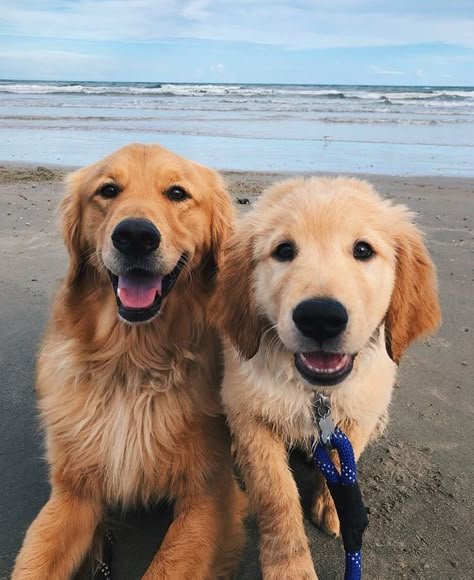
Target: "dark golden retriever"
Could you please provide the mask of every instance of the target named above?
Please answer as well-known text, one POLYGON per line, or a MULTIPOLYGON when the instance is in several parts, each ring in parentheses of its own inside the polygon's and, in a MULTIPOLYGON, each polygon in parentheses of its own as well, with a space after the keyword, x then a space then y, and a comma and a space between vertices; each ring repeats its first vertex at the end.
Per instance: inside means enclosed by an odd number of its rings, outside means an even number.
POLYGON ((219 402, 219 339, 206 322, 206 309, 219 263, 219 252, 232 223, 232 205, 219 177, 209 169, 182 158, 158 146, 131 145, 70 176, 68 192, 61 206, 64 234, 70 257, 69 271, 57 297, 37 364, 37 389, 41 418, 47 434, 47 455, 51 470, 52 495, 29 529, 14 567, 13 580, 64 580, 71 577, 87 553, 107 505, 147 504, 164 497, 174 501, 176 515, 163 543, 145 575, 146 579, 206 579, 228 575, 238 558, 244 537, 242 523, 246 502, 233 477, 229 440, 219 402))
MULTIPOLYGON (((222 397, 235 438, 237 455, 259 523, 262 571, 265 580, 305 580, 317 578, 304 529, 297 487, 288 465, 287 448, 293 445, 311 446, 317 436, 313 407, 317 392, 330 396, 334 419, 348 435, 358 458, 368 442, 384 430, 399 359, 412 341, 435 330, 440 320, 435 270, 417 227, 411 221, 412 213, 381 198, 369 184, 353 179, 308 178, 284 181, 267 190, 238 226, 227 244, 218 278, 220 287, 210 310, 230 339, 225 352, 225 374, 222 397)), ((330 534, 339 534, 339 520, 324 480, 319 475, 313 506, 312 519, 330 534)))

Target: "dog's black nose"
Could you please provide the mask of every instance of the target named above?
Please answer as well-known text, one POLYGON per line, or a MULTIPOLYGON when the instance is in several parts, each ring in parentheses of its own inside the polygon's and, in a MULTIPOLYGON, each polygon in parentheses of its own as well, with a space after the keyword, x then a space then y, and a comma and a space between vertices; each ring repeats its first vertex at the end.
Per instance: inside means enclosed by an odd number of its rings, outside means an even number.
POLYGON ((305 336, 320 341, 337 336, 346 328, 348 321, 348 315, 346 310, 340 302, 330 299, 322 298, 324 299, 312 299, 301 302, 293 311, 293 321, 300 332, 305 336))
POLYGON ((151 221, 144 219, 125 219, 118 224, 113 231, 111 238, 114 246, 118 250, 124 255, 132 257, 139 257, 150 253, 158 247, 160 243, 161 237, 160 233, 151 221))

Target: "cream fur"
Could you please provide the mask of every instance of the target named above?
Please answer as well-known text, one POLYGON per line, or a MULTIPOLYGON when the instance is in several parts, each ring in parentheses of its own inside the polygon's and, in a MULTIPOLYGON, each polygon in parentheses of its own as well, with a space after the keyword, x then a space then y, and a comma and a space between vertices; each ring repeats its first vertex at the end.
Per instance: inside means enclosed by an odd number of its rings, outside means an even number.
MULTIPOLYGON (((286 450, 293 445, 310 446, 316 435, 311 406, 318 391, 330 395, 334 419, 350 437, 357 459, 369 441, 378 436, 385 427, 398 363, 404 351, 412 341, 435 330, 440 320, 434 267, 418 230, 411 222, 413 216, 406 208, 382 199, 368 183, 352 179, 307 178, 283 181, 264 192, 254 208, 240 221, 226 247, 219 277, 220 287, 211 310, 219 327, 227 334, 222 399, 235 440, 237 456, 259 522, 262 572, 265 580, 317 578, 304 531, 298 493, 288 466, 286 450), (298 303, 313 298, 330 298, 344 304, 349 320, 341 338, 325 341, 325 350, 355 355, 353 371, 336 386, 324 387, 310 384, 295 367, 293 354, 317 350, 321 345, 302 335, 294 323, 292 313, 298 303), (275 248, 284 241, 291 241, 297 250, 291 261, 279 261, 273 255, 275 248), (360 241, 369 242, 376 254, 366 261, 355 260, 353 246, 360 241)), ((318 475, 313 510, 313 520, 331 535, 339 533, 339 523, 332 500, 322 478, 318 475)))
MULTIPOLYGON (((225 375, 222 391, 222 400, 228 414, 245 414, 262 419, 276 429, 288 445, 311 443, 316 434, 312 410, 316 391, 308 387, 295 368, 292 354, 278 349, 269 349, 268 341, 264 339, 255 357, 248 361, 241 361, 236 349, 227 341, 225 353, 225 375)), ((321 390, 331 395, 332 411, 335 421, 355 423, 363 427, 368 432, 373 432, 380 418, 388 409, 396 374, 396 364, 387 356, 383 332, 380 332, 376 344, 358 357, 357 365, 347 380, 332 392, 331 387, 321 390)))

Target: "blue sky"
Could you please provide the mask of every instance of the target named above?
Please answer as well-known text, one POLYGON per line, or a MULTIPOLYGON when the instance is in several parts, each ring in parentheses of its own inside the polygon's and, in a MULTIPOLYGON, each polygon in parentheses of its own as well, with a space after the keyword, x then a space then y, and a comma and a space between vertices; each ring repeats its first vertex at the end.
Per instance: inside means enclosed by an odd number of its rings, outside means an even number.
POLYGON ((59 80, 118 80, 129 81, 321 83, 427 85, 474 85, 474 0, 221 0, 5 0, 0 11, 0 78, 59 80))

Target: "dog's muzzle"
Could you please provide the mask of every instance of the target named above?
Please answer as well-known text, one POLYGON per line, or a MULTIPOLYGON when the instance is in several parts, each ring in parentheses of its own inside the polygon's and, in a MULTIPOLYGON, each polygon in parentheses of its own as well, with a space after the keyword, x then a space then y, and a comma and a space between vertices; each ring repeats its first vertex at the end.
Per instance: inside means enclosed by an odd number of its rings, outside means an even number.
POLYGON ((349 375, 353 367, 354 355, 338 352, 324 350, 324 344, 337 342, 347 326, 349 318, 345 307, 339 302, 329 298, 316 298, 306 300, 297 305, 292 314, 293 322, 301 335, 319 345, 320 349, 307 352, 299 352, 295 354, 295 366, 304 379, 313 385, 331 386, 340 383, 349 375))
POLYGON ((153 256, 153 252, 158 249, 161 241, 161 234, 153 223, 145 219, 128 218, 120 222, 114 229, 111 237, 113 245, 118 255, 116 261, 118 267, 116 272, 109 271, 110 276, 115 294, 120 317, 128 322, 135 323, 151 320, 160 310, 163 299, 170 292, 186 262, 186 255, 182 254, 175 267, 165 275, 156 272, 156 262, 153 256))

